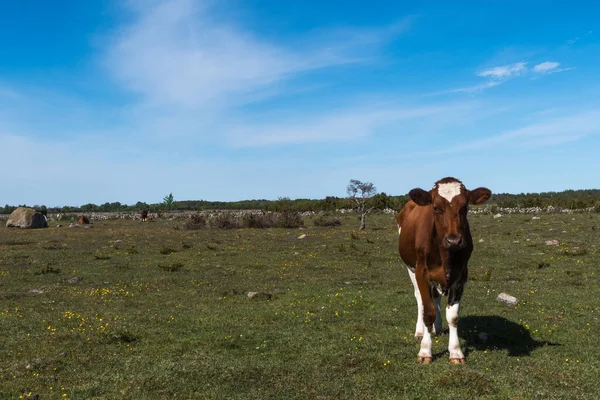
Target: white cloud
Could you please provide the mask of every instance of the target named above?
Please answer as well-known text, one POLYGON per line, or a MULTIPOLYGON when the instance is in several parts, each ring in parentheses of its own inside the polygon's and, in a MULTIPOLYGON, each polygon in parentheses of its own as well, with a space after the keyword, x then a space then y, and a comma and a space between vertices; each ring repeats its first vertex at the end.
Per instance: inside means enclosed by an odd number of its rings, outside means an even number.
MULTIPOLYGON (((486 82, 476 85, 453 89, 443 91, 434 93, 434 94, 457 93, 463 92, 473 94, 489 88, 497 86, 513 78, 526 74, 528 71, 527 62, 517 62, 517 63, 494 67, 480 71, 475 75, 488 79, 486 82)), ((549 61, 535 65, 532 69, 533 72, 540 74, 550 74, 570 70, 575 68, 559 68, 561 63, 549 61)))
POLYGON ((560 63, 556 62, 553 62, 548 61, 541 63, 534 66, 533 69, 534 72, 542 73, 546 73, 550 71, 559 67, 560 63))
POLYGON ((526 62, 519 62, 517 63, 495 67, 483 70, 475 74, 480 77, 487 78, 486 82, 470 86, 452 89, 434 93, 435 94, 458 93, 467 93, 474 94, 499 85, 510 79, 520 75, 527 71, 526 62))
POLYGON ((446 90, 448 91, 439 92, 436 94, 447 93, 456 93, 460 92, 471 93, 476 93, 492 87, 497 86, 501 84, 501 82, 497 80, 493 80, 484 83, 472 86, 454 89, 446 90))
POLYGON ((561 63, 555 62, 547 61, 536 65, 533 67, 533 71, 537 73, 544 74, 549 74, 566 71, 574 69, 573 67, 567 68, 559 68, 560 64, 561 63))
POLYGON ((504 80, 516 76, 520 75, 526 71, 526 62, 519 62, 513 64, 491 68, 478 72, 477 75, 481 77, 485 77, 493 79, 504 80))

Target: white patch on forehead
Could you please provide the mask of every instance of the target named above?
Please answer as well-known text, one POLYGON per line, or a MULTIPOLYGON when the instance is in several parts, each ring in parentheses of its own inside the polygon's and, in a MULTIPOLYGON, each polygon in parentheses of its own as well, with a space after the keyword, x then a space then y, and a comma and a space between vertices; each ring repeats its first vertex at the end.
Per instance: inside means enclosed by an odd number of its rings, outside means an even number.
POLYGON ((454 197, 461 194, 461 190, 462 184, 459 182, 452 182, 448 183, 440 183, 437 187, 439 195, 444 198, 450 203, 454 197))

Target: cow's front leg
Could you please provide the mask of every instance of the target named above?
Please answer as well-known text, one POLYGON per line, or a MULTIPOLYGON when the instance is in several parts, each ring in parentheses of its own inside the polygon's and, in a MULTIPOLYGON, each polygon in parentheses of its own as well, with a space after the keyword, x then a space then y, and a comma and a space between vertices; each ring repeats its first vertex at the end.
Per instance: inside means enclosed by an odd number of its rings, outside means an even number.
POLYGON ((423 308, 421 296, 419 290, 418 284, 416 279, 415 272, 409 267, 407 267, 408 273, 414 288, 414 294, 417 304, 417 318, 414 335, 416 339, 421 340, 423 336, 424 329, 423 316, 423 308))
MULTIPOLYGON (((457 296, 457 292, 449 293, 449 300, 446 312, 446 317, 449 328, 449 342, 448 346, 449 356, 449 362, 452 364, 465 364, 465 358, 461 349, 459 341, 458 332, 459 309, 460 303, 460 296, 457 296)), ((462 293, 462 288, 458 291, 462 293)))
POLYGON ((432 342, 431 335, 434 329, 434 324, 436 317, 436 311, 433 299, 432 299, 429 281, 424 269, 417 269, 416 278, 422 302, 424 331, 420 346, 420 350, 418 354, 418 363, 430 364, 432 360, 432 342))

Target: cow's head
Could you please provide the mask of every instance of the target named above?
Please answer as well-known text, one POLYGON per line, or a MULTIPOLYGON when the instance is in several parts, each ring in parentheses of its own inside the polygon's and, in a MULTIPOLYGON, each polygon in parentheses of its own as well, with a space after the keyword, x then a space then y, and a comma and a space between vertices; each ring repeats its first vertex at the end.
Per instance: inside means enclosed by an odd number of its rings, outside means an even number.
POLYGON ((478 205, 485 203, 491 196, 491 190, 481 187, 471 191, 466 189, 462 182, 454 178, 449 177, 436 182, 432 190, 428 191, 419 188, 411 190, 409 194, 410 199, 420 206, 429 206, 434 216, 434 222, 436 230, 442 237, 442 246, 451 249, 459 249, 466 246, 466 241, 464 237, 465 230, 467 226, 467 213, 469 204, 478 205))

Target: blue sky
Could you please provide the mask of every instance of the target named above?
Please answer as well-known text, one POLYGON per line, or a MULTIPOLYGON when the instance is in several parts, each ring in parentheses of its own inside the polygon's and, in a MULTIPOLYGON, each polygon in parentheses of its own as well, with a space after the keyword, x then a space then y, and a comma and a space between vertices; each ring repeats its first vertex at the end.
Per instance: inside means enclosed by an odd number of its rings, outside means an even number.
POLYGON ((414 187, 427 188, 444 176, 456 176, 469 187, 486 186, 495 192, 536 192, 600 187, 600 4, 593 2, 405 2, 363 1, 194 0, 93 2, 71 1, 50 2, 40 1, 0 3, 0 165, 4 173, 0 190, 0 204, 77 205, 118 201, 129 204, 139 201, 155 203, 171 191, 176 199, 238 200, 255 198, 344 196, 349 179, 370 181, 387 194, 404 194, 414 187))

